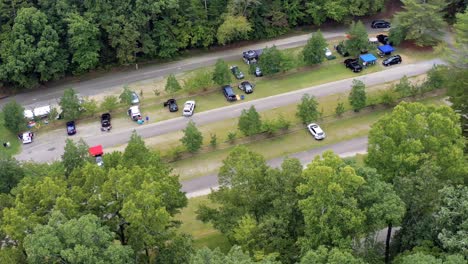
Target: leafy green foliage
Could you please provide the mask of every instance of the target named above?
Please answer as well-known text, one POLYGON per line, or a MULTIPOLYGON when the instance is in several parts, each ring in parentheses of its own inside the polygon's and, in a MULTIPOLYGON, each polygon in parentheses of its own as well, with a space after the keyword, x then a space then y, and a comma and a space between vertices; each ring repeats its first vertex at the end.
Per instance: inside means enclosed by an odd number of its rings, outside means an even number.
POLYGON ((459 68, 468 68, 468 11, 464 10, 466 11, 462 13, 461 12, 456 15, 456 22, 454 26, 455 30, 455 45, 456 51, 452 51, 455 59, 453 65, 459 68))
POLYGON ((132 105, 132 90, 126 85, 125 85, 121 94, 119 95, 120 103, 127 105, 132 105))
POLYGON ((400 80, 398 84, 394 85, 394 91, 398 93, 400 96, 401 97, 405 97, 418 95, 415 92, 414 85, 410 83, 410 82, 407 76, 405 74, 400 80))
POLYGON ((325 49, 327 46, 326 40, 324 39, 323 35, 319 29, 316 33, 312 34, 312 36, 308 41, 302 52, 303 57, 306 64, 309 65, 317 64, 322 63, 325 59, 325 49))
MULTIPOLYGON (((98 111, 99 109, 97 101, 94 99, 86 99, 81 103, 81 107, 85 114, 91 117, 94 117, 98 111)), ((53 119, 54 114, 53 116, 51 112, 50 115, 53 119)))
POLYGON ((247 136, 251 136, 259 133, 262 132, 262 123, 260 117, 260 116, 253 105, 247 111, 243 109, 240 117, 239 118, 238 124, 238 128, 243 134, 247 136))
MULTIPOLYGON (((443 30, 445 28, 446 24, 443 18, 443 11, 446 6, 446 1, 440 0, 430 0, 422 2, 418 0, 402 0, 405 11, 398 12, 395 16, 396 26, 405 32, 405 39, 414 41, 417 45, 424 46, 434 46, 441 40, 444 33, 443 30)), ((399 40, 399 37, 395 37, 396 40, 399 40)))
POLYGON ((228 66, 225 62, 224 60, 220 59, 216 62, 215 68, 213 72, 213 76, 212 79, 215 84, 222 85, 226 85, 230 83, 231 81, 231 73, 228 66))
POLYGON ((344 103, 343 102, 339 102, 336 107, 335 109, 335 113, 337 117, 341 117, 345 112, 346 110, 344 106, 344 103))
MULTIPOLYGON (((450 107, 461 114, 461 122, 462 132, 466 139, 468 136, 468 87, 468 70, 464 69, 458 69, 451 72, 451 78, 449 78, 447 82, 449 99, 452 104, 450 107)), ((468 145, 464 148, 468 150, 468 145)))
POLYGON ((460 255, 449 255, 443 259, 441 258, 437 258, 431 255, 421 252, 418 252, 410 254, 401 256, 394 262, 397 264, 461 264, 466 263, 466 260, 460 255))
POLYGON ((210 137, 210 146, 214 148, 216 148, 217 144, 217 138, 216 134, 211 134, 210 137))
POLYGON ((233 16, 229 15, 225 17, 223 24, 222 22, 217 31, 217 39, 219 43, 223 45, 231 42, 235 40, 243 40, 248 38, 249 34, 252 30, 252 26, 245 17, 241 16, 233 16))
POLYGON ((77 219, 68 220, 59 212, 55 211, 49 221, 47 225, 40 225, 35 228, 33 233, 26 236, 24 244, 28 259, 28 263, 51 263, 65 261, 68 263, 130 263, 133 258, 133 250, 127 246, 118 245, 113 243, 113 234, 105 227, 100 222, 97 216, 93 215, 85 215, 77 219))
POLYGON ((361 51, 367 51, 369 48, 369 42, 367 30, 361 21, 357 21, 359 22, 352 22, 352 23, 348 32, 348 38, 345 42, 344 44, 346 49, 352 57, 357 57, 360 53, 361 55, 361 51))
POLYGON ((370 166, 375 168, 390 181, 397 175, 406 175, 419 169, 424 163, 429 162, 440 167, 452 181, 457 182, 463 181, 462 177, 464 164, 462 156, 464 144, 459 125, 458 117, 449 107, 443 106, 439 107, 431 105, 427 106, 419 103, 409 103, 403 102, 393 109, 391 114, 387 115, 374 124, 369 134, 369 141, 367 162, 370 166))
POLYGON ((366 101, 367 99, 365 89, 365 85, 362 81, 358 80, 353 80, 352 89, 349 95, 348 99, 350 104, 355 112, 358 112, 366 106, 366 101))
POLYGON ((190 121, 187 125, 187 127, 183 130, 184 136, 180 141, 182 142, 188 151, 193 153, 198 151, 201 147, 203 142, 203 137, 202 133, 198 130, 194 122, 190 121))
POLYGON ((172 94, 182 89, 181 85, 179 83, 175 77, 175 75, 174 74, 170 74, 167 79, 166 85, 165 87, 165 91, 171 94, 172 94))
POLYGON ((101 104, 101 107, 103 111, 107 112, 111 112, 119 107, 118 99, 115 95, 104 96, 104 100, 101 104))
POLYGON ((83 166, 88 159, 89 161, 89 156, 88 151, 89 147, 82 139, 77 143, 76 143, 70 139, 66 139, 66 144, 64 149, 64 153, 62 156, 62 162, 65 168, 65 175, 70 175, 75 169, 83 166))
POLYGON ((25 110, 16 100, 12 100, 5 104, 2 111, 3 111, 3 115, 5 127, 13 133, 17 134, 26 129, 26 120, 24 116, 24 110, 25 110))
POLYGON ((230 250, 226 255, 221 252, 219 248, 213 250, 206 248, 199 249, 192 257, 189 264, 222 264, 231 263, 254 264, 280 264, 280 262, 274 261, 267 258, 257 262, 252 260, 249 255, 243 252, 239 246, 233 246, 230 250))
POLYGON ((262 57, 259 61, 259 66, 262 70, 263 75, 271 75, 280 72, 284 70, 283 54, 275 46, 272 47, 263 49, 262 57))
POLYGON ((389 89, 386 89, 379 92, 380 102, 382 104, 385 106, 390 107, 394 106, 396 104, 397 96, 398 96, 393 90, 389 89))
POLYGON ((405 40, 406 36, 406 30, 403 26, 399 25, 394 25, 389 31, 389 36, 388 34, 389 40, 392 44, 393 43, 394 46, 398 46, 399 45, 405 40))
POLYGON ((227 136, 227 140, 232 144, 234 143, 237 136, 237 133, 234 131, 230 131, 232 132, 229 132, 227 136))
POLYGON ((25 173, 19 162, 13 158, 1 155, 0 158, 0 168, 2 168, 0 171, 0 193, 8 193, 18 184, 20 180, 24 177, 25 173))
POLYGON ((317 121, 320 116, 320 112, 318 110, 318 103, 315 97, 308 94, 304 94, 301 99, 301 103, 297 105, 297 110, 296 115, 304 124, 308 124, 312 122, 317 121))
POLYGON ((187 80, 184 81, 184 89, 188 91, 189 92, 195 92, 201 89, 207 89, 213 86, 213 76, 211 72, 204 70, 194 71, 194 75, 190 76, 187 80))
POLYGON ((74 89, 70 88, 64 90, 64 93, 60 100, 59 104, 63 112, 63 116, 65 120, 69 121, 78 119, 81 113, 80 108, 80 104, 78 96, 75 91, 74 89))
POLYGON ((321 246, 316 250, 312 250, 307 252, 303 258, 301 259, 301 263, 304 264, 314 263, 319 264, 364 264, 365 262, 361 259, 354 256, 349 251, 340 249, 335 247, 330 250, 323 246, 321 246))

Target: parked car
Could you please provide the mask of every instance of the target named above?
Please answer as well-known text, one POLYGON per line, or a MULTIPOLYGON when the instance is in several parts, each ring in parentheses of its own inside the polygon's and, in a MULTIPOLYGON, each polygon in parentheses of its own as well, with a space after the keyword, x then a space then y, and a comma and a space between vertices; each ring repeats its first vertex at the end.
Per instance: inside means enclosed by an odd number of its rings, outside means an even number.
POLYGON ((243 59, 247 64, 254 63, 258 61, 261 50, 249 50, 245 52, 243 52, 243 59))
POLYGON ((387 21, 383 20, 374 20, 373 22, 372 20, 371 27, 374 28, 389 28, 391 27, 391 23, 387 21))
POLYGON ((325 139, 326 135, 324 131, 321 129, 319 125, 315 123, 312 123, 307 126, 307 127, 309 131, 313 136, 316 140, 320 140, 325 139))
POLYGON ((183 114, 183 116, 192 116, 194 112, 196 105, 195 101, 186 101, 184 105, 183 114))
POLYGON ((111 117, 110 113, 105 113, 101 115, 101 131, 110 131, 112 127, 111 124, 111 117))
POLYGON ((388 36, 383 34, 380 34, 376 36, 377 40, 384 45, 390 44, 388 36))
POLYGON ((96 163, 99 167, 105 166, 104 165, 104 163, 102 155, 104 154, 103 151, 102 145, 97 145, 89 148, 89 152, 91 156, 95 157, 96 163))
POLYGON ((260 77, 264 75, 263 74, 259 66, 256 66, 255 71, 255 75, 256 77, 260 77))
POLYGON ((327 46, 324 51, 325 51, 325 56, 328 57, 332 56, 332 52, 331 51, 327 46))
POLYGON ((74 121, 70 121, 66 123, 67 133, 68 135, 72 135, 76 134, 77 131, 76 130, 75 122, 74 121))
POLYGON ((137 121, 142 118, 141 115, 140 111, 138 106, 136 105, 137 106, 133 106, 129 108, 127 112, 129 116, 133 121, 137 121))
POLYGON ((233 90, 233 89, 230 85, 226 85, 222 87, 222 89, 223 93, 226 98, 227 101, 236 101, 237 99, 237 97, 233 90))
POLYGON ((402 61, 402 59, 400 55, 393 55, 389 57, 382 62, 382 63, 384 66, 388 66, 396 64, 400 64, 402 61))
POLYGON ((22 142, 23 144, 27 144, 32 143, 34 135, 31 131, 28 131, 23 133, 18 135, 18 136, 22 142))
POLYGON ((230 67, 231 71, 236 78, 237 79, 242 79, 244 78, 244 74, 242 73, 238 67, 239 66, 232 66, 230 67))
POLYGON ((175 99, 170 99, 165 102, 164 102, 163 106, 166 107, 168 107, 170 112, 177 112, 178 110, 178 106, 175 99))
POLYGON ((355 73, 362 71, 363 68, 362 67, 359 63, 357 59, 348 59, 344 61, 345 66, 350 69, 354 72, 357 72, 355 73))
POLYGON ((343 43, 341 43, 336 46, 335 47, 336 51, 341 55, 344 57, 348 57, 349 55, 349 53, 347 52, 343 43))
POLYGON ((138 95, 134 92, 132 92, 131 95, 131 103, 134 105, 141 103, 140 102, 138 95))
POLYGON ((254 85, 248 81, 244 81, 240 83, 238 87, 239 87, 239 89, 243 91, 247 94, 249 94, 253 92, 254 85))

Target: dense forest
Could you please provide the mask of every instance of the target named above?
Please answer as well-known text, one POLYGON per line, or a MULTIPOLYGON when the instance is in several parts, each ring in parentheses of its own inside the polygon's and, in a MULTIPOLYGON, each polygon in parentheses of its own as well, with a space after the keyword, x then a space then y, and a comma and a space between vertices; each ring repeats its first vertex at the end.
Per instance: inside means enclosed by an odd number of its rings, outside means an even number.
POLYGON ((352 17, 376 13, 384 8, 384 0, 371 1, 365 0, 343 1, 330 0, 322 1, 290 0, 168 0, 161 1, 133 0, 92 1, 62 0, 16 1, 0 0, 0 77, 4 86, 33 87, 37 84, 56 79, 70 73, 77 74, 112 64, 124 64, 133 62, 138 59, 170 58, 187 48, 203 48, 218 44, 222 45, 239 40, 271 38, 285 33, 293 27, 312 24, 320 24, 328 20, 332 20, 341 22, 352 17))

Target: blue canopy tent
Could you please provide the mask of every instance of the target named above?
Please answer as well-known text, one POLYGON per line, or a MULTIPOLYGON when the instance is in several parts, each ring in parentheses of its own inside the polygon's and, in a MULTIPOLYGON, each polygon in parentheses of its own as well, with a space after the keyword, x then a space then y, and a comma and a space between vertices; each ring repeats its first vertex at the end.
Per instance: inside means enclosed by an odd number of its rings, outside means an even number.
POLYGON ((379 55, 381 56, 385 55, 389 55, 395 50, 392 46, 388 45, 381 45, 383 46, 379 46, 378 48, 380 52, 379 55))
POLYGON ((371 64, 375 64, 375 63, 377 60, 377 58, 372 54, 369 53, 367 54, 360 55, 360 60, 364 66, 371 64))

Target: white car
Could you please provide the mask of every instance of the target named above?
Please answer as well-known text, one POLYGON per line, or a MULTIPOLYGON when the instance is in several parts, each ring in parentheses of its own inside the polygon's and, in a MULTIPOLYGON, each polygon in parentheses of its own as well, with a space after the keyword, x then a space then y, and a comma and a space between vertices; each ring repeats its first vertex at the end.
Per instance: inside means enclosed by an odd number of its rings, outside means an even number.
POLYGON ((32 132, 28 131, 29 132, 24 132, 22 135, 21 140, 22 138, 22 143, 25 144, 32 143, 33 138, 34 136, 32 132))
POLYGON ((325 47, 325 56, 327 57, 332 56, 332 54, 331 50, 327 47, 326 49, 325 47))
POLYGON ((196 105, 195 101, 186 101, 184 105, 183 112, 183 116, 192 116, 194 112, 196 105))
POLYGON ((321 140, 325 138, 326 136, 325 132, 321 129, 319 125, 315 123, 312 123, 307 126, 307 127, 310 132, 314 137, 317 140, 321 140))

